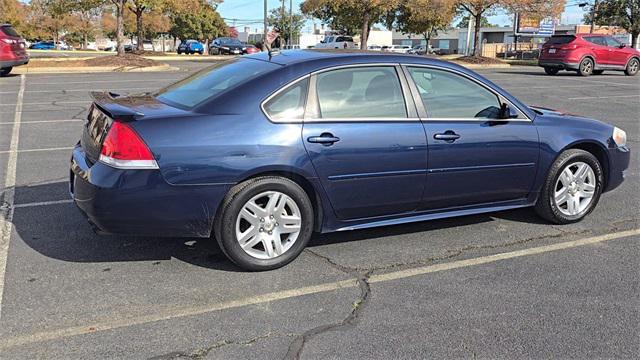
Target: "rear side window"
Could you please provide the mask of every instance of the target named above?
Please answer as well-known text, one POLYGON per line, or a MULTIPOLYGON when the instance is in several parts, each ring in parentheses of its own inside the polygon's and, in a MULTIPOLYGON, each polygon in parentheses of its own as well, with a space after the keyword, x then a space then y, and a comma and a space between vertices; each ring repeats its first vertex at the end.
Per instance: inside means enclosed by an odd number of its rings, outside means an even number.
POLYGON ((12 26, 1 26, 0 28, 5 35, 12 37, 20 37, 20 36, 15 30, 12 26))
POLYGON ((340 119, 375 118, 407 118, 406 108, 399 79, 394 67, 381 67, 369 67, 342 69, 325 72, 317 75, 316 93, 318 102, 319 114, 321 118, 340 119))
POLYGON ((156 98, 161 101, 173 106, 184 109, 190 109, 204 101, 209 100, 222 93, 238 85, 246 82, 268 72, 279 68, 279 66, 268 62, 246 59, 236 59, 214 65, 202 70, 187 78, 165 88, 156 93, 156 98))
POLYGON ((546 44, 551 45, 557 45, 566 44, 571 42, 575 40, 575 36, 571 35, 567 35, 565 36, 553 36, 548 40, 546 44))
POLYGON ((596 37, 590 36, 592 37, 584 37, 584 41, 585 40, 591 43, 602 46, 607 46, 607 44, 605 38, 601 37, 596 37))
POLYGON ((265 103, 264 108, 265 111, 271 120, 279 121, 288 120, 302 120, 304 113, 304 109, 309 81, 308 78, 299 81, 282 91, 265 103))
POLYGON ((621 45, 622 44, 615 39, 611 37, 606 37, 605 39, 606 43, 608 46, 617 47, 621 45))
POLYGON ((458 119, 487 118, 500 118, 500 104, 497 95, 475 82, 456 74, 445 71, 428 68, 409 68, 410 75, 415 83, 427 112, 429 118, 458 119))

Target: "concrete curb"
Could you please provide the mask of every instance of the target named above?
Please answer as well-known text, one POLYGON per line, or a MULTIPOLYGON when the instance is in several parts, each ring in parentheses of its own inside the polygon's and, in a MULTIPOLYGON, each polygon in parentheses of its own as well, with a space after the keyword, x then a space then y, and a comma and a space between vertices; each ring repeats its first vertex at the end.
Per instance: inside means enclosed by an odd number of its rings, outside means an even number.
POLYGON ((110 66, 82 67, 41 67, 37 68, 21 67, 16 67, 13 72, 16 74, 37 74, 60 73, 91 73, 114 72, 159 72, 178 71, 179 68, 170 66, 166 64, 163 65, 146 67, 133 67, 129 66, 125 67, 110 66))

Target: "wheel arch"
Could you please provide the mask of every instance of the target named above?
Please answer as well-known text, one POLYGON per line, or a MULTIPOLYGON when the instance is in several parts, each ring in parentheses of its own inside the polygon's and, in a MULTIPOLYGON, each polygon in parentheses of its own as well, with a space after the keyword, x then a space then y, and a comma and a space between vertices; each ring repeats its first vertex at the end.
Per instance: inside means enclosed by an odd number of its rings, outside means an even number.
POLYGON ((596 60, 594 55, 590 53, 586 53, 588 54, 583 55, 580 60, 579 64, 581 64, 584 60, 588 58, 589 59, 593 62, 594 67, 594 69, 597 64, 596 60))
POLYGON ((568 145, 559 152, 554 160, 554 163, 561 153, 567 150, 574 149, 579 149, 590 153, 595 156, 598 160, 602 167, 603 175, 603 189, 606 189, 609 178, 609 157, 606 149, 603 145, 596 141, 588 140, 581 140, 568 145))
POLYGON ((630 56, 625 65, 625 70, 631 60, 635 59, 639 61, 640 61, 640 56, 636 54, 634 54, 630 56))

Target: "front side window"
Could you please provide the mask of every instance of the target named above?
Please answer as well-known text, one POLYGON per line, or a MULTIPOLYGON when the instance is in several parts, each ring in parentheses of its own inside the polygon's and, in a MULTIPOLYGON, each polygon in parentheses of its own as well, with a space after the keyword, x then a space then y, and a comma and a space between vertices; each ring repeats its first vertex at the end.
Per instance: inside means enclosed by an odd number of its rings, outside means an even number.
POLYGON ((480 118, 498 119, 501 117, 500 102, 497 95, 478 84, 462 76, 445 71, 428 68, 409 67, 409 72, 417 88, 429 118, 457 119, 480 118))
POLYGON ((394 67, 388 66, 380 66, 378 67, 367 67, 342 69, 325 72, 317 75, 316 91, 318 103, 319 117, 324 118, 337 119, 372 118, 407 118, 406 108, 401 86, 398 76, 394 67))
POLYGON ((170 105, 189 110, 204 101, 209 100, 230 89, 268 72, 279 68, 279 66, 268 62, 245 59, 234 59, 234 60, 223 62, 204 69, 187 78, 165 88, 155 94, 157 99, 170 105))
POLYGON ((605 39, 608 46, 614 47, 618 47, 622 44, 614 38, 610 37, 606 37, 605 39))
POLYGON ((304 109, 309 80, 308 78, 299 81, 296 83, 290 86, 265 103, 264 108, 265 111, 271 120, 279 121, 288 120, 301 120, 304 115, 304 109))

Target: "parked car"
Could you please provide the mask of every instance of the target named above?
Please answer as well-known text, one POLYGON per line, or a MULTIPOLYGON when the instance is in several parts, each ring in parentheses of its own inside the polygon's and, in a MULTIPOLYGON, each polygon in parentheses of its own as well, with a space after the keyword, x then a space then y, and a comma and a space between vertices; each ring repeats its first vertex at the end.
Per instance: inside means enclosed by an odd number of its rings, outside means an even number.
POLYGON ((0 24, 0 76, 6 76, 12 71, 13 67, 23 65, 29 63, 29 57, 25 49, 26 49, 24 40, 15 30, 10 24, 0 24))
POLYGON ((423 45, 417 45, 407 51, 407 53, 412 54, 421 55, 425 55, 428 51, 427 47, 423 45))
POLYGON ((31 45, 29 48, 35 50, 72 50, 72 48, 63 41, 59 41, 55 44, 54 41, 40 41, 31 45))
POLYGON ((177 54, 179 55, 183 53, 188 54, 193 54, 197 53, 201 55, 204 53, 204 45, 198 41, 196 40, 187 40, 185 41, 180 43, 180 44, 177 49, 177 54))
POLYGON ((326 37, 319 43, 315 45, 315 48, 320 49, 355 49, 356 46, 351 36, 337 35, 332 35, 326 37))
POLYGON ((247 54, 251 54, 256 53, 262 51, 259 49, 254 45, 246 45, 245 52, 247 54))
POLYGON ((209 48, 209 55, 224 55, 226 54, 231 55, 240 55, 246 52, 246 46, 236 38, 222 37, 214 40, 211 44, 209 48))
POLYGON ((637 74, 640 68, 640 51, 622 44, 612 37, 607 35, 593 34, 577 34, 575 35, 553 35, 542 47, 538 63, 548 75, 555 75, 561 70, 575 71, 580 75, 585 76, 602 74, 606 70, 613 70, 624 71, 626 75, 633 76, 637 74))
POLYGON ((374 51, 380 51, 382 50, 382 46, 378 45, 368 45, 367 48, 367 50, 374 51))
POLYGON ((407 45, 393 45, 383 48, 383 51, 389 52, 400 53, 405 53, 403 54, 409 53, 410 49, 411 51, 411 46, 407 45))
POLYGON ((593 210, 602 194, 621 185, 631 158, 624 130, 602 122, 526 105, 490 81, 462 66, 425 57, 365 52, 329 52, 302 50, 272 55, 261 53, 222 62, 154 93, 122 96, 109 92, 96 92, 79 144, 71 152, 70 189, 76 204, 100 232, 159 236, 212 237, 231 260, 246 270, 263 270, 281 267, 296 258, 308 243, 312 233, 359 229, 534 206, 539 216, 557 225, 580 221, 593 210))

